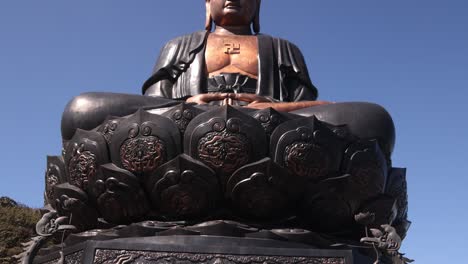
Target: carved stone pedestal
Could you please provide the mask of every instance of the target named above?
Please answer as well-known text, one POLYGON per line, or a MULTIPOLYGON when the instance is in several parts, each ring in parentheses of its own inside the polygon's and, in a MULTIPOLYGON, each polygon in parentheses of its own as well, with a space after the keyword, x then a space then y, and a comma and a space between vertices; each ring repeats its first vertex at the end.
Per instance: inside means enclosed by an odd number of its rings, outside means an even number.
MULTIPOLYGON (((112 264, 116 263, 123 264, 137 263, 142 264, 158 263, 167 264, 190 264, 194 263, 217 264, 298 264, 365 264, 374 262, 352 250, 344 249, 337 249, 329 250, 315 249, 303 244, 262 239, 204 236, 158 236, 160 237, 130 238, 101 241, 88 241, 66 249, 64 253, 64 263, 71 264, 83 263, 88 264, 112 264)), ((38 257, 34 263, 45 264, 60 263, 60 255, 58 251, 43 257, 38 257)))

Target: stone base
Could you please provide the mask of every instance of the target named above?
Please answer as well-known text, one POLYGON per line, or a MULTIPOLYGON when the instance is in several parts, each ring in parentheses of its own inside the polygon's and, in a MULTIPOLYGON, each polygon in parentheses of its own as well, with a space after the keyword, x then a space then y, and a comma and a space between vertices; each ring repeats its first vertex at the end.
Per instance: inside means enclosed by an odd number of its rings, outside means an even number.
MULTIPOLYGON (((263 239, 204 236, 158 236, 160 237, 128 238, 100 241, 88 241, 71 247, 67 247, 64 251, 65 258, 63 263, 72 264, 84 263, 89 264, 128 264, 132 263, 145 264, 159 263, 168 264, 192 264, 196 263, 213 264, 322 264, 370 264, 374 261, 363 256, 353 249, 339 249, 325 250, 312 248, 303 244, 263 239)), ((37 257, 34 263, 43 264, 61 263, 59 252, 54 252, 45 256, 37 257)))

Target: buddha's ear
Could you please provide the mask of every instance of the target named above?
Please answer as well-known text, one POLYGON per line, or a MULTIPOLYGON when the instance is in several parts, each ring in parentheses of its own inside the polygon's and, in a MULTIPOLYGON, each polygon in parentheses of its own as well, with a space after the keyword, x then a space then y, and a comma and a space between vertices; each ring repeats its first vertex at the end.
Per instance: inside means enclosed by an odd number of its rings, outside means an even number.
MULTIPOLYGON (((253 29, 256 34, 258 34, 260 31, 260 14, 261 0, 257 0, 257 9, 254 20, 253 21, 253 29)), ((206 0, 208 1, 210 0, 206 0)))
POLYGON ((205 28, 207 31, 211 31, 212 29, 213 20, 211 15, 210 6, 210 0, 206 0, 206 15, 205 28))

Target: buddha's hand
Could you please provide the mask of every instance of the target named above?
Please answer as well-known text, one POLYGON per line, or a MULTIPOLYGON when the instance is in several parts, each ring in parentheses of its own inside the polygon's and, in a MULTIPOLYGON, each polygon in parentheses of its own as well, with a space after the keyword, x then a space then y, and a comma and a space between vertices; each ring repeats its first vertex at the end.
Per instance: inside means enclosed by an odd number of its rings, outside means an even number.
POLYGON ((256 103, 263 103, 261 102, 267 103, 267 102, 271 103, 273 101, 265 97, 254 94, 240 93, 208 93, 204 94, 200 94, 190 97, 185 101, 188 103, 203 104, 207 104, 213 101, 223 101, 221 105, 232 105, 234 101, 243 101, 249 104, 256 103))
POLYGON ((275 101, 271 99, 263 96, 255 95, 257 94, 241 93, 229 93, 228 96, 228 98, 232 100, 239 101, 247 102, 248 104, 263 103, 272 103, 275 101))
POLYGON ((248 104, 247 107, 255 109, 259 109, 272 108, 278 111, 287 112, 295 111, 301 109, 306 108, 323 105, 333 104, 332 102, 324 101, 301 101, 297 102, 253 102, 248 104))
POLYGON ((228 94, 226 93, 208 93, 204 94, 200 94, 190 97, 185 101, 188 103, 203 104, 207 104, 213 101, 222 101, 228 98, 228 94))

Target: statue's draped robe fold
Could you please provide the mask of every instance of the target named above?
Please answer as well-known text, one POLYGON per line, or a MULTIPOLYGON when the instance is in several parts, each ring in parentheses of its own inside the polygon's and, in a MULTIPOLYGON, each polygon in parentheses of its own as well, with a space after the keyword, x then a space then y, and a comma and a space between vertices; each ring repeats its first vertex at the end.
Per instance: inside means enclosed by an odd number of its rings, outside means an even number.
MULTIPOLYGON (((167 43, 162 50, 154 68, 152 76, 143 84, 143 93, 146 95, 177 99, 181 99, 198 94, 206 93, 206 80, 207 76, 205 62, 205 51, 208 33, 207 31, 201 31, 176 38, 167 43)), ((315 100, 318 92, 311 82, 304 59, 299 49, 293 44, 285 40, 262 34, 258 36, 259 64, 259 73, 256 94, 280 101, 290 101, 315 100)))

